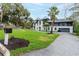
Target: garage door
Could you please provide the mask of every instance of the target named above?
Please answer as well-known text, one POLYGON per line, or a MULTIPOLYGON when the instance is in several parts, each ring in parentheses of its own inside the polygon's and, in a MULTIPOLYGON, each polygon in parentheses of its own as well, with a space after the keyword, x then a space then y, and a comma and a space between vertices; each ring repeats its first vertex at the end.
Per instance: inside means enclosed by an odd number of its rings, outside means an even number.
POLYGON ((59 28, 58 32, 70 32, 70 29, 68 28, 59 28))

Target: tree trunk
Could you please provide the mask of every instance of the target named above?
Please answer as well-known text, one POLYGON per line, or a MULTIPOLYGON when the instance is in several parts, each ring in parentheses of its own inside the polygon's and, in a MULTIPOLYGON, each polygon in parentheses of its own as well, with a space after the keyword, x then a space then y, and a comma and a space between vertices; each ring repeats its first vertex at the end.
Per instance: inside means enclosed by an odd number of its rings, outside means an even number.
POLYGON ((46 33, 47 31, 47 26, 46 28, 46 33))
POLYGON ((1 13, 1 22, 2 24, 3 16, 3 10, 1 13))
POLYGON ((51 25, 51 29, 50 33, 53 34, 53 28, 55 20, 53 21, 52 21, 51 25))
POLYGON ((53 32, 53 21, 51 24, 51 29, 50 34, 54 33, 53 32))

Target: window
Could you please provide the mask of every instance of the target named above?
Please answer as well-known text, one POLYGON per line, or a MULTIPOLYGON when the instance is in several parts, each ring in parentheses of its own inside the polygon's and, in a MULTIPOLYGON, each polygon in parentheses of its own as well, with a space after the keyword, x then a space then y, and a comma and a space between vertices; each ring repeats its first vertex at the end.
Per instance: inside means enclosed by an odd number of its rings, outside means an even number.
POLYGON ((41 25, 41 21, 39 21, 40 26, 41 25))
POLYGON ((56 30, 57 30, 56 26, 55 29, 56 30))
POLYGON ((39 27, 39 31, 41 31, 41 27, 39 27))
POLYGON ((49 30, 50 30, 49 26, 48 29, 49 30))

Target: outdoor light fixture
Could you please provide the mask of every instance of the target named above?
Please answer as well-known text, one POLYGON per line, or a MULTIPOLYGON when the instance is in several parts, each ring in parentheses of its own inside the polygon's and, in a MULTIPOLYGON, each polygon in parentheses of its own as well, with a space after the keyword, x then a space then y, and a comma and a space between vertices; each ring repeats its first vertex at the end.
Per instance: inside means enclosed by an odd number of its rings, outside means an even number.
POLYGON ((7 33, 12 33, 12 29, 11 26, 8 26, 4 28, 4 32, 7 33))

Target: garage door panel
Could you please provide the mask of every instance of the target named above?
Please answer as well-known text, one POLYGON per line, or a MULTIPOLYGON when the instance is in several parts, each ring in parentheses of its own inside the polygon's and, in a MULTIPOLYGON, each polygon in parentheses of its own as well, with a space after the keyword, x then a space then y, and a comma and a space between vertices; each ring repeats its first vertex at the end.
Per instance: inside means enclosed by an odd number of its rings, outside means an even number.
POLYGON ((58 32, 70 32, 70 29, 68 28, 59 28, 58 32))

